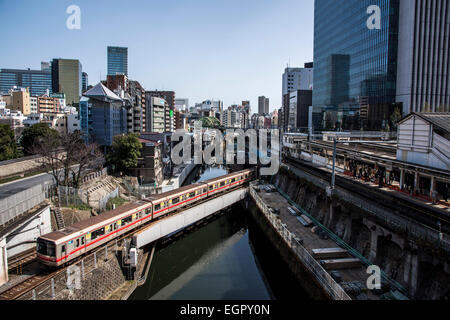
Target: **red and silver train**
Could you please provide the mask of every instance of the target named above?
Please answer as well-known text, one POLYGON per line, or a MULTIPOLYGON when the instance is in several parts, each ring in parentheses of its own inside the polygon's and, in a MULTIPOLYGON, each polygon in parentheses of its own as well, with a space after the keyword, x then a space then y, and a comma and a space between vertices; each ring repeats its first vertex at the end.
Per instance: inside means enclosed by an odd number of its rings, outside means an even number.
POLYGON ((189 185, 178 189, 154 196, 148 199, 122 206, 116 209, 72 225, 64 229, 41 236, 37 240, 37 258, 45 265, 51 267, 59 267, 126 233, 142 225, 193 204, 204 199, 226 191, 246 183, 254 178, 254 169, 247 169, 203 182, 189 185))

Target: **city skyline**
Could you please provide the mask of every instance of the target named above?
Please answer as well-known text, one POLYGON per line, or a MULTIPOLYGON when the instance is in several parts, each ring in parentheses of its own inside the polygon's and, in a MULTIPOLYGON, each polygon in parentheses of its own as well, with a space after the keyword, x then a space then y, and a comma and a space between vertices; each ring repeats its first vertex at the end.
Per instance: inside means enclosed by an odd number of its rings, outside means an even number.
POLYGON ((101 3, 78 2, 81 12, 81 30, 69 30, 66 26, 67 15, 66 8, 73 3, 65 1, 38 3, 28 1, 20 4, 12 3, 0 3, 0 24, 15 29, 15 36, 22 37, 22 41, 14 41, 0 53, 1 68, 40 70, 40 61, 50 61, 55 58, 79 59, 89 77, 89 85, 95 85, 101 80, 106 80, 107 70, 107 46, 129 47, 129 78, 140 82, 146 90, 174 90, 178 97, 189 98, 191 105, 209 99, 220 99, 227 106, 239 103, 243 100, 251 100, 252 112, 257 112, 258 96, 264 95, 272 100, 270 112, 281 106, 281 76, 286 65, 301 66, 312 59, 313 27, 313 0, 276 2, 270 1, 220 1, 214 2, 200 0, 192 2, 181 1, 176 3, 168 1, 137 2, 133 8, 140 7, 139 11, 116 5, 116 1, 108 2, 108 7, 101 3), (134 22, 121 25, 121 29, 108 27, 108 20, 113 24, 120 19, 134 22), (37 13, 45 22, 38 25, 27 23, 37 13), (20 23, 13 18, 19 15, 24 15, 20 23), (30 9, 22 12, 25 5, 30 9), (169 13, 168 19, 160 20, 169 13), (290 41, 295 36, 299 41, 290 41))

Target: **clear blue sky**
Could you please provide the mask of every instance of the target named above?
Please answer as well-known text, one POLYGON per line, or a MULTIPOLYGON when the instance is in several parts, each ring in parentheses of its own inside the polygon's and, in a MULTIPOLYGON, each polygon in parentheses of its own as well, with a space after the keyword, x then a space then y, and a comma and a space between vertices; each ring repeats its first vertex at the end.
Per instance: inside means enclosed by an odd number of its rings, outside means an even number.
POLYGON ((257 111, 257 96, 264 95, 269 97, 271 110, 281 105, 282 74, 289 60, 291 66, 302 66, 313 59, 313 0, 131 0, 127 1, 109 0, 0 0, 0 33, 2 40, 2 47, 0 51, 0 68, 25 68, 40 69, 40 61, 48 61, 57 57, 79 59, 88 75, 90 84, 95 84, 106 77, 108 44, 129 47, 129 77, 140 82, 146 90, 174 90, 178 98, 189 98, 191 106, 208 98, 221 99, 226 106, 250 99, 253 112, 257 111), (81 8, 81 30, 66 29, 67 7, 74 4, 81 8))

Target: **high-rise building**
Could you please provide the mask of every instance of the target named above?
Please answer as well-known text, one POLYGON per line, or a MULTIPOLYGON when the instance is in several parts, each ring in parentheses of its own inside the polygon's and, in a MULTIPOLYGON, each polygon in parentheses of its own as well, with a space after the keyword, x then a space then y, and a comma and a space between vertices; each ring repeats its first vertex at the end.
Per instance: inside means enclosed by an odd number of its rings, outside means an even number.
POLYGON ((107 75, 113 75, 122 74, 128 76, 128 47, 119 47, 107 46, 107 69, 108 67, 107 75))
POLYGON ((307 63, 304 68, 286 68, 282 78, 283 81, 282 86, 282 92, 283 96, 292 92, 299 90, 311 90, 313 85, 313 68, 311 67, 311 63, 307 63))
POLYGON ((449 46, 450 20, 450 2, 446 0, 409 0, 400 2, 399 18, 398 61, 396 100, 403 103, 403 113, 407 114, 411 112, 448 112, 450 104, 450 50, 449 46))
POLYGON ((82 93, 86 92, 89 89, 87 89, 89 84, 88 83, 88 74, 86 72, 82 72, 82 93))
POLYGON ((50 62, 46 62, 42 61, 41 64, 41 71, 51 72, 51 64, 50 62))
POLYGON ((325 129, 357 129, 361 127, 371 130, 379 130, 387 126, 391 115, 395 108, 396 92, 399 13, 399 0, 352 0, 340 1, 316 0, 314 14, 314 64, 313 107, 332 113, 323 118, 336 119, 328 122, 330 127, 325 129), (368 22, 370 17, 367 13, 367 9, 372 5, 376 5, 381 9, 380 28, 369 27, 368 22))
POLYGON ((79 60, 73 59, 60 59, 53 59, 52 64, 52 91, 55 93, 64 93, 66 96, 66 103, 70 105, 78 104, 82 93, 82 66, 79 60))
POLYGON ((168 107, 167 102, 162 98, 150 96, 146 96, 146 108, 147 106, 146 115, 146 125, 147 123, 146 131, 148 132, 161 133, 168 132, 171 130, 166 130, 166 127, 170 127, 170 123, 166 123, 166 110, 168 107))
POLYGON ((295 131, 308 132, 308 116, 309 108, 312 104, 312 90, 297 90, 289 94, 289 108, 286 110, 287 114, 285 130, 290 132, 295 131))
POLYGON ((34 70, 26 69, 28 70, 14 69, 0 69, 0 94, 6 94, 14 87, 18 87, 29 88, 30 96, 38 96, 46 93, 46 91, 52 89, 52 76, 50 71, 46 70, 34 70))
POLYGON ((259 97, 258 98, 258 114, 262 115, 265 114, 269 114, 269 98, 264 97, 266 96, 261 96, 259 97))
POLYGON ((278 121, 283 124, 283 130, 289 130, 287 129, 293 130, 296 126, 296 122, 291 119, 297 118, 293 116, 291 93, 295 93, 294 96, 296 99, 298 91, 312 91, 313 85, 313 63, 309 62, 304 64, 304 68, 286 68, 282 78, 283 78, 282 89, 282 106, 283 112, 280 116, 285 117, 282 121, 278 121))
MULTIPOLYGON (((165 115, 165 123, 164 132, 173 132, 175 129, 175 117, 174 113, 175 109, 175 91, 155 91, 146 91, 146 101, 147 105, 152 102, 151 97, 161 98, 165 101, 166 105, 164 109, 165 115)), ((149 128, 146 128, 146 132, 149 132, 149 128)), ((149 115, 147 115, 146 119, 149 119, 149 115)), ((147 106, 147 113, 149 109, 147 106)))

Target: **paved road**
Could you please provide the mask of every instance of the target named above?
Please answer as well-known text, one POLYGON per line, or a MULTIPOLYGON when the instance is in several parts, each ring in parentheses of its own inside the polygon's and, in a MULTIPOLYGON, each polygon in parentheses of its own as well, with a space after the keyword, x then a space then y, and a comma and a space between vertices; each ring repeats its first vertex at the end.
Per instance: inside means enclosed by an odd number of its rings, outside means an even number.
POLYGON ((3 184, 0 185, 0 199, 3 199, 20 192, 28 189, 36 185, 54 181, 53 175, 47 173, 36 176, 32 177, 23 179, 9 183, 3 184))
MULTIPOLYGON (((55 182, 52 174, 48 173, 46 173, 35 176, 18 180, 10 183, 0 184, 0 200, 8 197, 17 193, 28 189, 36 185, 47 183, 55 182)), ((77 168, 78 166, 77 164, 71 168, 77 168)), ((63 170, 60 170, 60 175, 62 175, 63 170)))

